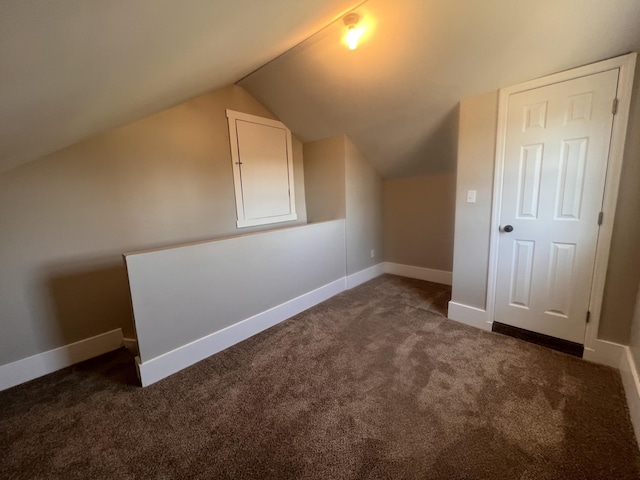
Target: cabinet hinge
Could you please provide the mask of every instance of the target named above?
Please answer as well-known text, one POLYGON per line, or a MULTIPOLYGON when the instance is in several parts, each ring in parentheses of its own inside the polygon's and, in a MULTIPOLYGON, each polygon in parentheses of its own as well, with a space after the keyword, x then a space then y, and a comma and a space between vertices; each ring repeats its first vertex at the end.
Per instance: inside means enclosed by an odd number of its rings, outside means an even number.
POLYGON ((600 211, 598 217, 598 224, 599 226, 602 225, 603 221, 603 217, 604 215, 603 211, 600 211))
POLYGON ((588 324, 590 321, 590 311, 587 311, 586 318, 586 323, 588 324))
POLYGON ((616 98, 613 99, 612 108, 612 113, 614 116, 617 112, 618 108, 618 99, 616 98))

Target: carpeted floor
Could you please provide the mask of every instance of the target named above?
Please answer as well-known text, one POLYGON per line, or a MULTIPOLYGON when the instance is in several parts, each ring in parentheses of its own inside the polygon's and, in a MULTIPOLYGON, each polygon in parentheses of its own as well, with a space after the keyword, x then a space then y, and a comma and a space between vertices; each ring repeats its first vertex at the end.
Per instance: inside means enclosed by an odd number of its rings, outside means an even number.
POLYGON ((125 349, 0 393, 0 478, 5 479, 320 479, 501 479, 509 480, 640 479, 640 457, 626 409, 620 378, 617 371, 514 339, 470 328, 444 318, 450 291, 446 286, 386 275, 343 294, 146 389, 137 388, 131 355, 125 349))

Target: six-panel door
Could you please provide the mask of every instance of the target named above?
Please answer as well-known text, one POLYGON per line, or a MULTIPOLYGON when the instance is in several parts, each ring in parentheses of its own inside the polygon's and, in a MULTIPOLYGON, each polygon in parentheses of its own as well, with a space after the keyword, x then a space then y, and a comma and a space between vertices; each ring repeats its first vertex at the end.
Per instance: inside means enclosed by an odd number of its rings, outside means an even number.
POLYGON ((495 321, 583 344, 598 234, 598 217, 601 210, 613 117, 612 104, 615 97, 619 70, 608 71, 515 94, 509 97, 500 223, 501 231, 499 243, 495 321), (510 233, 503 229, 508 224, 514 228, 510 233))

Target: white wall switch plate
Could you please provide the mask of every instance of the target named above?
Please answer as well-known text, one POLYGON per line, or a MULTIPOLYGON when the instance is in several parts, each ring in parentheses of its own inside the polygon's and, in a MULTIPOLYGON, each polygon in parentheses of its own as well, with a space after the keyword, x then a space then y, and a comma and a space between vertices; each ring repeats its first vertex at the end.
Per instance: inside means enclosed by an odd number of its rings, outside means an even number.
POLYGON ((476 203, 476 190, 468 190, 467 193, 467 203, 476 203))

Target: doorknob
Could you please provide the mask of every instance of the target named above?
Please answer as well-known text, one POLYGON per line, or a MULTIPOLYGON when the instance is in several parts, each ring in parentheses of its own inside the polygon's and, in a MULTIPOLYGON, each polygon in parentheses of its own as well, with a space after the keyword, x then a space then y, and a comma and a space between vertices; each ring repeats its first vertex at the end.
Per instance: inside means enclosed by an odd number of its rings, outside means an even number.
POLYGON ((509 233, 513 231, 513 226, 511 225, 505 225, 503 229, 504 232, 509 233))

